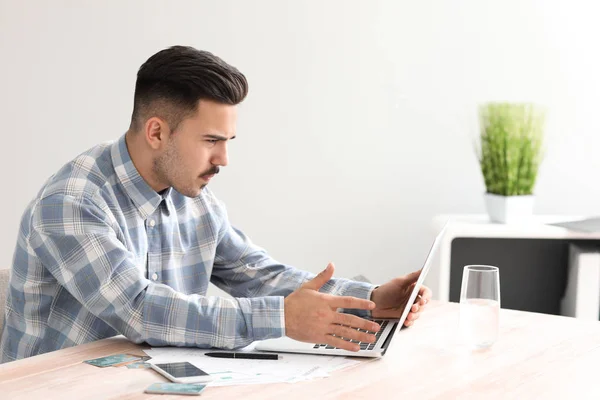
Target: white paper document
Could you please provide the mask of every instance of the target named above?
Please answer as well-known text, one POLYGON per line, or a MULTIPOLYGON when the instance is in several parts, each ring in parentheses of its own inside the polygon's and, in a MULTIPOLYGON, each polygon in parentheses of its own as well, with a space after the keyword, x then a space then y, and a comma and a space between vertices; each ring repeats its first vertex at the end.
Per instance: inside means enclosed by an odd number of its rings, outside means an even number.
MULTIPOLYGON (((159 347, 144 351, 152 358, 148 362, 153 364, 170 362, 187 361, 213 376, 214 380, 210 382, 209 386, 224 386, 246 384, 258 384, 284 382, 293 383, 312 379, 328 377, 330 373, 370 360, 357 360, 341 356, 328 356, 284 353, 280 353, 278 360, 235 359, 227 358, 217 358, 206 356, 205 353, 219 350, 211 349, 183 348, 172 347, 159 347)), ((254 344, 242 349, 237 349, 236 352, 245 351, 253 351, 254 344)))

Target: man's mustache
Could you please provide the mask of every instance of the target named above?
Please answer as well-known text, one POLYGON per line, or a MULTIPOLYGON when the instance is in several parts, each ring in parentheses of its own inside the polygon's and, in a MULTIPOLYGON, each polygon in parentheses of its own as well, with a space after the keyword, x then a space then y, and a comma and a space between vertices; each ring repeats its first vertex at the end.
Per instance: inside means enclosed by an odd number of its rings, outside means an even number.
POLYGON ((213 174, 215 175, 219 173, 220 169, 220 167, 218 166, 216 166, 212 168, 205 173, 200 176, 213 175, 213 174))

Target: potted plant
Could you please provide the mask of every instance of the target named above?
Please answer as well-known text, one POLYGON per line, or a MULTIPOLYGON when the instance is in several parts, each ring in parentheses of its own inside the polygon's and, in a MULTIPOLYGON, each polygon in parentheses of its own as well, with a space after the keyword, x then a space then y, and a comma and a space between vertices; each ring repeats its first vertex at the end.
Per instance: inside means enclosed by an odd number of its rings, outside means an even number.
POLYGON ((546 115, 545 109, 535 104, 526 103, 491 102, 479 105, 479 114, 480 130, 479 161, 486 188, 485 199, 486 207, 491 220, 495 222, 509 223, 522 221, 533 215, 534 189, 542 156, 542 149, 546 115))

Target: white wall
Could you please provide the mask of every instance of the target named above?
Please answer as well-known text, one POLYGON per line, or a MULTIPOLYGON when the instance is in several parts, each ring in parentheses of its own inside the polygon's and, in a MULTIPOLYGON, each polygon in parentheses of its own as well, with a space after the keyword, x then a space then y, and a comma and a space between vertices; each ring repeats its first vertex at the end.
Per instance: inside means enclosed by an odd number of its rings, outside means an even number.
POLYGON ((153 53, 172 44, 187 44, 216 53, 245 73, 252 88, 240 114, 238 138, 230 146, 230 164, 211 186, 228 205, 231 220, 280 260, 316 272, 333 259, 341 277, 363 273, 377 282, 419 268, 432 238, 431 216, 444 212, 484 212, 482 180, 471 142, 475 101, 491 99, 539 100, 551 107, 546 158, 538 180, 536 213, 600 214, 598 175, 600 171, 600 93, 597 8, 593 2, 554 1, 399 1, 395 0, 361 1, 105 1, 101 2, 0 0, 0 109, 4 154, 0 161, 4 194, 0 198, 4 219, 0 240, 0 266, 10 266, 20 215, 43 181, 64 163, 95 143, 117 138, 128 128, 136 70, 153 53))

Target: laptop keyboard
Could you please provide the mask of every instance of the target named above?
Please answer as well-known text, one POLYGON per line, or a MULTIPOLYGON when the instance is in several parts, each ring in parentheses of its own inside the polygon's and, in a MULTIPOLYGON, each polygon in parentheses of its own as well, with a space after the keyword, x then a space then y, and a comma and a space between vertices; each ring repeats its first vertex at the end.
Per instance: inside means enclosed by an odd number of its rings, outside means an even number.
MULTIPOLYGON (((367 331, 362 329, 355 329, 361 332, 365 332, 371 334, 375 334, 376 338, 375 343, 367 343, 354 340, 347 339, 343 337, 339 337, 342 339, 354 343, 358 343, 360 347, 360 350, 373 350, 377 344, 380 338, 381 334, 384 330, 388 323, 388 320, 371 320, 380 325, 380 331, 376 332, 367 331)), ((316 349, 322 348, 329 349, 338 349, 337 347, 326 344, 315 344, 313 348, 316 349)))

